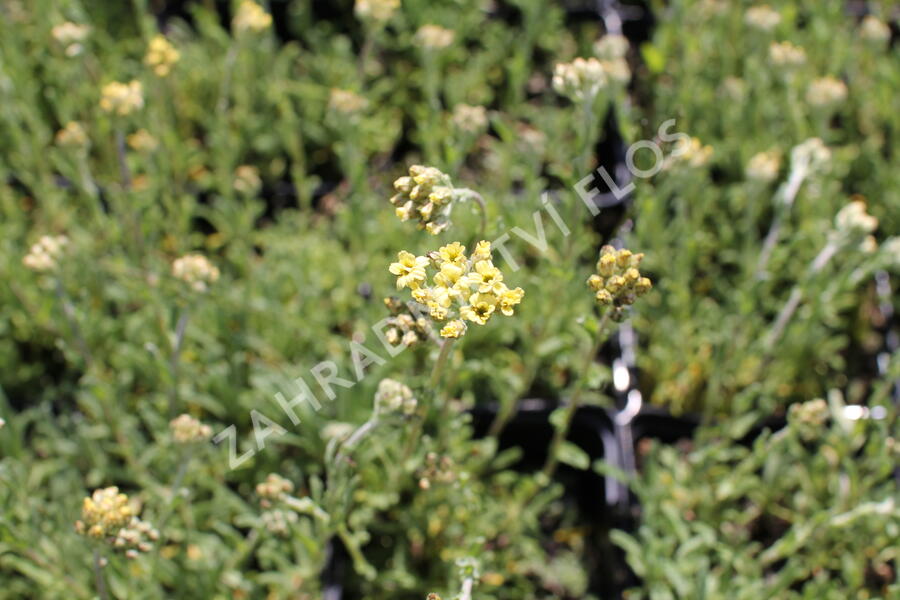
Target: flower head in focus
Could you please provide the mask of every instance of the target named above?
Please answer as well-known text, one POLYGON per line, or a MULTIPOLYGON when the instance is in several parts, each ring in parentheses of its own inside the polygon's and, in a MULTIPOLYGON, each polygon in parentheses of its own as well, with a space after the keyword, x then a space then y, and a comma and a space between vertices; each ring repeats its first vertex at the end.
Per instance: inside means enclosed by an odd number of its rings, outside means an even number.
POLYGON ((142 84, 138 80, 133 80, 127 83, 117 82, 110 82, 102 88, 101 94, 100 107, 103 111, 121 116, 126 116, 143 107, 144 103, 142 84))
POLYGON ((243 0, 239 6, 237 11, 233 19, 232 24, 236 32, 240 33, 249 32, 260 32, 270 27, 272 23, 272 17, 258 4, 250 0, 243 0))
POLYGON ((42 236, 36 243, 32 245, 28 253, 23 259, 23 264, 30 269, 39 272, 45 272, 53 270, 57 267, 58 259, 63 255, 63 250, 70 240, 65 236, 61 235, 59 236, 42 236))
POLYGON ((175 63, 177 63, 180 57, 178 50, 160 33, 153 37, 149 43, 147 53, 144 61, 146 65, 150 67, 157 76, 164 77, 168 75, 175 63))
POLYGON ((600 254, 596 267, 597 272, 589 277, 586 283, 594 291, 596 300, 601 306, 613 308, 612 317, 616 320, 624 316, 624 310, 635 302, 637 298, 644 295, 652 289, 652 284, 649 278, 642 276, 639 270, 639 266, 643 258, 644 254, 634 254, 626 249, 616 250, 613 246, 606 245, 601 248, 600 254))
POLYGON ((65 22, 54 26, 51 30, 51 35, 63 48, 66 55, 71 57, 80 55, 84 48, 83 43, 90 33, 90 26, 77 24, 72 22, 65 22))
POLYGON ((198 254, 188 254, 175 260, 172 267, 172 272, 175 277, 184 281, 189 284, 191 288, 201 293, 207 289, 209 284, 213 283, 218 280, 220 274, 218 268, 213 265, 205 256, 198 254))
POLYGON ((391 272, 398 276, 398 287, 410 287, 413 300, 427 309, 429 317, 436 322, 444 323, 439 335, 446 338, 458 338, 464 334, 469 322, 484 326, 495 313, 512 317, 515 308, 525 296, 521 288, 508 289, 501 271, 493 265, 490 243, 483 241, 478 243, 470 256, 466 256, 464 246, 455 242, 430 253, 427 257, 417 257, 407 252, 401 252, 396 263, 391 266, 391 272), (434 271, 429 280, 428 269, 434 271))
POLYGON ((447 47, 453 42, 455 35, 454 31, 437 25, 427 24, 420 27, 415 34, 415 41, 421 47, 428 50, 439 50, 447 47))

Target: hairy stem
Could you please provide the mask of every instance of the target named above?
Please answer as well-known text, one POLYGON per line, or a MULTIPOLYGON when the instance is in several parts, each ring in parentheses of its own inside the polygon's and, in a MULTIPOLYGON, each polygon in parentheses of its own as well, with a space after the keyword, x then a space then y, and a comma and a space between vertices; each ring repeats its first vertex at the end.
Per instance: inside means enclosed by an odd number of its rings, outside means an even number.
POLYGON ((553 475, 558 464, 558 452, 565 439, 574 416, 580 405, 581 395, 587 381, 588 372, 596 357, 603 343, 607 338, 607 328, 612 310, 606 310, 601 318, 595 338, 590 350, 585 357, 585 361, 576 381, 575 387, 564 414, 562 423, 555 429, 554 434, 545 464, 542 471, 545 477, 549 480, 553 475))

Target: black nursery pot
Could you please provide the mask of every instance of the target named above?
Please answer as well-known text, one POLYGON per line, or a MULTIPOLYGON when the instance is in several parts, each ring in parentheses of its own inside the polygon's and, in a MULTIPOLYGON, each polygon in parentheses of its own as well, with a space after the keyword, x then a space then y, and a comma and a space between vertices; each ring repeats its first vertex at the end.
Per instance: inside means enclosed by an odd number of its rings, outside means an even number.
MULTIPOLYGON (((587 530, 588 550, 586 561, 590 577, 589 592, 603 598, 620 598, 623 590, 635 583, 634 575, 627 566, 624 555, 609 539, 610 530, 624 526, 627 518, 607 504, 608 491, 618 483, 599 475, 591 469, 580 470, 560 463, 553 478, 563 485, 565 490, 562 500, 577 516, 577 526, 587 530)), ((554 430, 548 418, 557 405, 541 400, 523 400, 515 416, 507 424, 498 439, 500 449, 517 448, 521 449, 521 459, 512 467, 519 472, 535 472, 540 470, 546 461, 554 430)), ((583 450, 592 462, 618 452, 612 423, 606 411, 597 407, 588 406, 579 408, 573 419, 567 439, 583 450)), ((485 437, 497 414, 496 407, 475 407, 470 412, 475 437, 485 437)))

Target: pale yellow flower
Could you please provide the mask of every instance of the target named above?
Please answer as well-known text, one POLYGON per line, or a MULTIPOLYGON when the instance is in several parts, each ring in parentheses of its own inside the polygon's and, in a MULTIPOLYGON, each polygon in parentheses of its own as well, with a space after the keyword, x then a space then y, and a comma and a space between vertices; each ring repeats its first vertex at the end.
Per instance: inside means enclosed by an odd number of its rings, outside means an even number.
POLYGON ((202 292, 206 290, 209 284, 213 283, 218 280, 220 274, 218 268, 213 265, 205 256, 197 254, 189 254, 176 259, 173 263, 172 270, 173 276, 184 281, 190 285, 195 291, 202 292))
POLYGON ((397 276, 397 288, 401 289, 405 287, 416 289, 419 285, 425 281, 426 275, 425 268, 429 263, 428 258, 423 256, 417 256, 405 251, 398 252, 398 261, 390 265, 389 270, 391 273, 397 276))
POLYGON ((170 73, 173 66, 180 58, 180 54, 168 40, 163 35, 157 34, 150 41, 145 59, 145 64, 150 67, 157 76, 164 77, 170 73))
POLYGON ((463 319, 474 322, 480 325, 484 325, 492 315, 498 303, 498 298, 493 294, 487 294, 478 292, 470 296, 469 301, 469 305, 465 306, 460 309, 460 315, 463 319))
POLYGON ((478 133, 482 131, 487 127, 488 121, 486 108, 482 106, 473 106, 465 104, 459 104, 454 107, 453 114, 451 120, 452 124, 461 131, 472 134, 478 133))
POLYGON ((240 165, 235 170, 233 185, 234 189, 241 194, 250 195, 256 194, 262 186, 262 180, 259 173, 259 169, 251 165, 240 165))
POLYGON ((767 183, 772 181, 778 176, 781 162, 778 153, 773 151, 756 153, 748 163, 745 171, 748 179, 759 181, 767 183))
POLYGON ((151 152, 158 147, 158 142, 149 132, 144 129, 140 129, 134 133, 127 136, 127 144, 133 149, 139 152, 151 152))
POLYGON ((474 278, 479 287, 479 292, 484 293, 498 293, 504 289, 502 272, 493 265, 491 261, 486 260, 476 262, 474 266, 475 270, 474 278))
POLYGON ((781 22, 781 15, 776 11, 767 5, 762 5, 748 8, 745 13, 745 22, 751 26, 764 31, 770 31, 781 22))
POLYGON ((555 67, 552 81, 554 90, 558 93, 574 100, 592 100, 608 83, 608 72, 602 61, 592 57, 587 59, 577 58, 570 63, 558 63, 555 67))
POLYGON ((466 326, 465 322, 459 319, 457 319, 447 323, 440 331, 441 337, 448 338, 459 338, 466 332, 466 326))
POLYGON ((127 83, 117 82, 111 82, 103 87, 101 93, 100 108, 106 112, 113 113, 121 116, 125 116, 137 110, 141 109, 144 105, 143 90, 142 85, 138 80, 133 80, 127 83))
POLYGON ((74 148, 78 148, 86 146, 88 142, 87 134, 83 126, 78 122, 73 121, 68 123, 60 130, 56 133, 55 140, 57 144, 63 147, 74 148))
POLYGON ((65 236, 45 236, 40 237, 37 243, 33 244, 28 253, 23 259, 23 264, 28 268, 35 271, 42 272, 50 271, 56 268, 58 263, 58 259, 62 256, 63 250, 68 243, 68 238, 65 236))
POLYGON ((363 111, 368 105, 368 101, 363 97, 351 91, 342 89, 332 88, 330 92, 329 109, 333 111, 347 115, 354 114, 363 111))
POLYGON ((77 24, 70 22, 65 22, 54 26, 51 30, 51 34, 56 41, 63 47, 66 55, 70 57, 76 56, 82 52, 84 48, 83 43, 90 33, 90 26, 77 24))
POLYGON ((836 78, 829 76, 813 80, 807 89, 806 98, 807 102, 816 107, 830 107, 841 103, 847 98, 848 92, 846 84, 842 81, 836 78))
POLYGON ((514 312, 514 307, 520 303, 524 296, 524 291, 519 287, 505 290, 500 294, 498 305, 502 313, 506 316, 513 316, 514 312))
POLYGON ((453 42, 455 34, 453 31, 437 25, 429 24, 420 27, 415 35, 415 39, 418 44, 424 48, 429 49, 442 49, 447 47, 453 42))
POLYGON ((354 11, 357 17, 364 20, 370 20, 378 22, 383 22, 389 20, 400 7, 400 0, 356 0, 354 7, 354 11))
POLYGON ((210 426, 205 424, 188 414, 182 414, 170 422, 170 428, 172 432, 174 441, 181 444, 186 444, 206 441, 212 437, 212 430, 210 426))
POLYGON ((259 32, 270 27, 272 23, 272 17, 259 5, 251 0, 243 0, 240 5, 233 19, 232 23, 235 30, 239 33, 250 31, 259 32))

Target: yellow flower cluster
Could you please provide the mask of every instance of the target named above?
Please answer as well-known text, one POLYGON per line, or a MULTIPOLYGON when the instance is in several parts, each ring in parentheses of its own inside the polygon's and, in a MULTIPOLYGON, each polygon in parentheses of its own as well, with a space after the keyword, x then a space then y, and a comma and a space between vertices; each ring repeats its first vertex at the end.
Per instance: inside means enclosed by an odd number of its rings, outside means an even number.
POLYGON ((361 19, 382 22, 389 20, 400 6, 400 0, 356 0, 354 10, 357 17, 361 19))
POLYGON ((378 387, 374 400, 375 406, 375 413, 379 415, 384 414, 395 414, 410 415, 415 412, 417 405, 417 401, 409 387, 402 383, 392 379, 387 378, 380 381, 378 387))
POLYGON ((85 146, 88 141, 87 133, 84 128, 79 122, 71 121, 56 133, 55 138, 56 143, 60 146, 70 148, 79 148, 85 146))
POLYGON ((446 322, 439 335, 446 338, 459 338, 467 329, 467 321, 483 326, 496 311, 510 317, 514 312, 514 307, 519 304, 524 296, 522 288, 509 289, 504 282, 502 272, 493 265, 490 242, 480 241, 469 258, 465 253, 465 247, 458 242, 453 242, 426 256, 417 256, 405 251, 399 252, 397 262, 391 264, 389 269, 397 278, 397 289, 410 288, 414 300, 428 309, 430 317, 436 322, 446 322), (430 267, 436 270, 429 285, 426 270, 430 267))
POLYGON ((416 43, 422 47, 428 49, 441 49, 450 45, 453 41, 455 35, 454 31, 437 25, 429 24, 420 27, 417 31, 415 37, 416 43))
POLYGON ((82 509, 82 518, 76 522, 75 526, 78 533, 97 539, 113 537, 124 527, 131 522, 134 513, 129 503, 128 495, 119 492, 118 488, 114 486, 106 488, 95 490, 91 497, 84 498, 82 509))
POLYGON ((204 256, 197 254, 189 254, 176 259, 173 263, 172 272, 175 277, 184 281, 190 285, 196 291, 202 292, 206 290, 209 284, 214 283, 219 277, 219 270, 204 256))
POLYGON ((103 87, 101 93, 100 108, 106 112, 110 113, 114 113, 120 116, 125 116, 143 107, 144 103, 142 84, 138 80, 133 80, 128 83, 116 82, 109 83, 103 87))
POLYGON ((158 77, 166 77, 171 71, 172 66, 179 60, 180 54, 168 40, 163 35, 157 34, 150 41, 145 59, 145 64, 151 68, 158 77))
POLYGON ((397 193, 389 199, 395 207, 395 213, 403 222, 415 217, 419 220, 418 227, 436 236, 450 225, 449 215, 454 197, 454 191, 450 177, 436 168, 414 165, 409 168, 409 175, 401 177, 394 181, 394 188, 397 193))
POLYGON ((266 29, 271 26, 272 18, 262 7, 251 0, 244 0, 239 6, 232 23, 235 30, 239 33, 250 31, 258 32, 266 29))
POLYGON ((86 39, 90 32, 90 27, 86 25, 82 25, 71 22, 65 22, 54 26, 51 30, 51 35, 64 49, 66 55, 70 57, 76 56, 82 52, 84 48, 82 42, 86 39))
POLYGON ((596 266, 597 272, 588 278, 587 284, 595 293, 595 297, 598 303, 604 306, 611 306, 618 311, 634 303, 637 297, 644 295, 652 288, 651 282, 647 277, 643 277, 638 269, 640 263, 643 258, 644 254, 634 254, 626 249, 616 250, 613 246, 606 245, 601 248, 600 256, 596 266))
POLYGON ((63 249, 68 243, 68 238, 65 236, 42 236, 37 243, 33 244, 30 249, 28 254, 23 258, 23 264, 28 268, 40 272, 44 272, 52 270, 56 268, 58 259, 62 256, 63 249))
POLYGON ((212 435, 212 428, 208 425, 204 424, 195 418, 187 414, 182 414, 169 422, 172 433, 175 443, 187 444, 207 441, 212 435))

